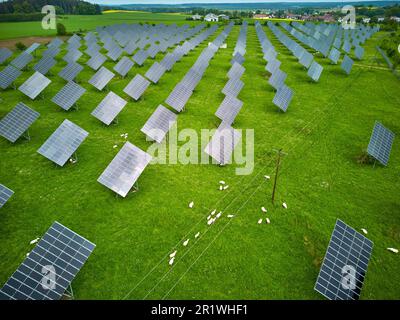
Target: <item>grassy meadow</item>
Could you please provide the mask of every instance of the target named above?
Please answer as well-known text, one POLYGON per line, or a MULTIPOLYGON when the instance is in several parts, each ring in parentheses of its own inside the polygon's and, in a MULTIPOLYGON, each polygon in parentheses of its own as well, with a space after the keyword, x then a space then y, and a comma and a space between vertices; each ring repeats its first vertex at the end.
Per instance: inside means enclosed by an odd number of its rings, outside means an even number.
MULTIPOLYGON (((66 83, 56 75, 66 64, 61 58, 66 51, 57 56, 58 63, 49 76, 52 82, 44 92, 44 98, 32 101, 17 90, 1 91, 0 118, 21 101, 42 114, 30 129, 31 141, 21 140, 14 144, 0 138, 0 181, 16 193, 0 211, 0 284, 4 283, 32 248, 29 242, 44 233, 55 219, 95 243, 97 247, 74 281, 73 290, 77 299, 325 299, 313 289, 336 219, 341 219, 359 231, 365 227, 374 247, 362 293, 361 299, 400 299, 400 257, 387 251, 387 247, 400 248, 400 204, 399 193, 400 148, 396 138, 388 167, 358 163, 357 159, 365 152, 375 120, 379 120, 399 137, 400 130, 399 82, 386 68, 375 61, 375 46, 383 33, 379 33, 367 42, 365 58, 357 63, 349 76, 320 55, 316 59, 325 69, 318 83, 311 82, 305 70, 285 47, 280 44, 267 27, 263 28, 278 51, 282 70, 288 73, 287 83, 296 93, 287 113, 281 113, 272 103, 274 92, 267 82, 268 74, 254 26, 249 26, 247 38, 246 71, 242 78, 245 85, 239 96, 244 105, 234 124, 236 129, 255 129, 255 165, 253 173, 247 176, 235 176, 235 165, 150 165, 139 178, 140 191, 123 199, 95 181, 124 144, 121 133, 129 133, 129 141, 145 151, 150 145, 140 130, 150 115, 165 99, 193 64, 206 45, 221 32, 222 28, 174 66, 156 85, 152 84, 138 102, 130 101, 119 115, 119 125, 105 126, 89 114, 108 93, 98 91, 87 82, 95 72, 86 67, 77 80, 88 92, 79 100, 79 110, 65 112, 50 100, 66 83), (88 137, 78 150, 79 163, 61 168, 35 152, 66 117, 88 131, 88 137), (276 155, 273 149, 281 149, 287 153, 282 162, 275 206, 271 202, 272 180, 265 180, 264 175, 273 177, 276 155), (224 212, 222 218, 210 228, 206 219, 213 209, 224 212), (168 254, 176 250, 177 254, 173 267, 168 265, 168 254), (230 185, 226 191, 218 191, 220 179, 230 185), (258 218, 270 218, 271 224, 257 225, 258 218), (190 238, 189 246, 183 247, 181 242, 190 238), (196 202, 193 209, 187 208, 190 201, 196 202), (269 210, 267 214, 260 212, 263 205, 269 210), (287 203, 288 209, 281 208, 283 201, 287 203), (236 217, 227 219, 228 213, 236 217), (193 238, 198 231, 201 237, 193 238)), ((178 116, 178 128, 211 129, 220 124, 214 114, 224 97, 221 91, 225 84, 240 26, 235 26, 227 39, 227 48, 218 51, 186 106, 186 111, 178 116)), ((97 17, 70 17, 64 21, 68 30, 91 29, 100 24, 144 22, 184 23, 183 16, 151 15, 138 17, 133 13, 110 13, 97 17)), ((123 89, 137 73, 144 75, 154 61, 149 58, 143 67, 135 66, 124 79, 115 77, 108 88, 128 101, 123 89)), ((34 71, 28 70, 16 82, 20 86, 34 71)), ((20 23, 15 26, 22 33, 28 24, 20 23)), ((89 59, 85 54, 78 62, 84 64, 89 59)), ((108 61, 104 65, 111 70, 115 63, 108 61)), ((1 38, 10 34, 1 29, 1 38)), ((164 55, 159 53, 155 60, 160 61, 164 55)))
MULTIPOLYGON (((66 15, 58 16, 57 21, 65 25, 67 32, 76 32, 80 30, 92 30, 101 25, 109 25, 123 23, 137 23, 141 22, 154 23, 178 23, 176 24, 190 23, 190 21, 185 21, 187 15, 182 14, 162 13, 139 12, 135 11, 121 12, 114 12, 106 12, 101 15, 66 15)), ((42 29, 40 21, 32 21, 30 22, 4 22, 0 23, 0 40, 31 36, 56 36, 56 30, 46 30, 42 29)))

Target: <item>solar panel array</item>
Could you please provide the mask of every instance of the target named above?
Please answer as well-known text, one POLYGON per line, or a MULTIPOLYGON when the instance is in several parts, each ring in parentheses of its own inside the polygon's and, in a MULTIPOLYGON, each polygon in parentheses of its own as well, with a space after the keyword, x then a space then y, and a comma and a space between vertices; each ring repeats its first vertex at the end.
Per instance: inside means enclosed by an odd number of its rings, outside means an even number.
POLYGON ((157 142, 161 143, 172 126, 177 120, 177 115, 163 106, 164 105, 159 105, 157 108, 144 125, 141 130, 148 138, 157 142))
POLYGON ((33 56, 28 53, 25 53, 23 52, 13 60, 9 63, 13 66, 21 70, 25 68, 33 59, 33 56))
POLYGON ((331 300, 356 300, 359 298, 366 274, 373 247, 373 242, 340 220, 337 220, 332 234, 331 239, 316 282, 315 290, 331 300))
POLYGON ((232 125, 237 115, 240 111, 243 105, 243 102, 237 98, 232 96, 227 95, 217 110, 215 114, 216 116, 227 124, 232 125))
POLYGON ((158 83, 158 82, 163 75, 166 71, 166 69, 164 66, 157 62, 154 62, 153 64, 148 70, 145 75, 145 77, 154 83, 158 83))
POLYGON ((186 104, 191 96, 193 92, 193 91, 188 88, 183 84, 182 83, 178 83, 165 101, 168 105, 175 109, 176 111, 181 112, 184 108, 186 104))
POLYGON ((74 81, 79 74, 83 69, 84 67, 78 63, 74 62, 72 62, 68 64, 58 73, 58 76, 62 78, 67 81, 74 81))
POLYGON ((354 61, 347 55, 345 55, 341 65, 341 69, 342 69, 347 73, 345 74, 350 74, 352 67, 354 63, 354 61))
POLYGON ((226 123, 221 123, 217 130, 204 150, 204 152, 214 159, 218 163, 222 165, 230 164, 232 154, 234 149, 238 143, 240 139, 240 133, 236 130, 230 126, 225 124, 226 123))
POLYGON ((4 62, 12 56, 12 51, 10 49, 6 48, 0 48, 0 64, 4 63, 4 62))
POLYGON ((150 81, 145 78, 139 74, 137 74, 129 83, 124 89, 123 91, 135 100, 138 100, 143 94, 150 84, 150 81))
POLYGON ((122 197, 126 197, 129 192, 152 158, 151 156, 137 147, 127 141, 121 149, 98 179, 98 182, 115 192, 122 197))
POLYGON ((75 277, 87 260, 95 248, 95 245, 83 237, 57 222, 54 222, 34 248, 0 290, 1 298, 12 300, 56 300, 61 299, 75 277))
POLYGON ((109 92, 108 94, 92 112, 91 114, 105 124, 108 125, 112 123, 128 102, 126 101, 113 92, 109 92))
POLYGON ((9 141, 13 143, 17 141, 29 128, 36 120, 40 114, 27 106, 24 103, 20 102, 3 118, 0 121, 0 135, 7 139, 9 141))
POLYGON ((103 90, 115 75, 115 74, 106 68, 105 67, 101 67, 92 77, 88 82, 91 84, 100 91, 103 90))
POLYGON ((22 71, 21 71, 13 66, 11 65, 9 65, 3 69, 0 73, 0 88, 5 89, 6 89, 11 85, 12 85, 15 80, 22 74, 22 71))
POLYGON ((29 97, 29 98, 34 99, 51 83, 51 80, 47 78, 39 72, 35 72, 32 76, 25 81, 18 89, 20 91, 29 97))
POLYGON ((1 184, 0 185, 0 208, 2 208, 9 199, 14 193, 12 190, 1 184))
POLYGON ((318 81, 320 77, 323 70, 323 67, 315 61, 314 60, 309 68, 308 73, 308 74, 310 78, 316 82, 318 81))
POLYGON ((66 119, 56 130, 45 142, 39 149, 37 152, 55 163, 60 166, 64 166, 64 165, 71 157, 80 145, 86 138, 88 136, 88 132, 87 132, 75 124, 70 121, 66 119))
POLYGON ((68 110, 77 103, 77 102, 86 91, 86 89, 84 88, 72 81, 70 81, 52 98, 52 102, 53 102, 65 110, 68 110))
MULTIPOLYGON (((281 63, 277 58, 278 54, 271 42, 268 38, 258 20, 255 25, 257 34, 262 50, 264 54, 264 58, 267 62, 265 69, 271 74, 267 82, 277 91, 272 101, 272 103, 278 106, 282 110, 286 112, 291 101, 292 100, 293 92, 285 83, 287 76, 285 72, 280 69, 281 63)), ((293 40, 285 36, 279 29, 269 25, 269 26, 272 31, 285 46, 293 45, 293 40)), ((309 57, 300 47, 297 47, 299 60, 302 58, 301 62, 303 66, 307 67, 310 62, 309 57)))
POLYGON ((34 70, 41 73, 42 75, 46 75, 53 66, 56 65, 57 62, 56 61, 53 57, 49 56, 44 56, 33 68, 34 70))
POLYGON ((276 93, 273 99, 273 103, 280 109, 285 112, 286 112, 289 105, 291 101, 293 96, 293 91, 285 84, 279 88, 276 93))
POLYGON ((119 74, 124 78, 134 65, 134 62, 130 59, 127 57, 123 57, 114 67, 113 69, 119 74))
POLYGON ((374 126, 374 127, 367 150, 368 154, 372 156, 382 164, 387 166, 389 159, 394 139, 395 136, 394 133, 377 121, 374 126))

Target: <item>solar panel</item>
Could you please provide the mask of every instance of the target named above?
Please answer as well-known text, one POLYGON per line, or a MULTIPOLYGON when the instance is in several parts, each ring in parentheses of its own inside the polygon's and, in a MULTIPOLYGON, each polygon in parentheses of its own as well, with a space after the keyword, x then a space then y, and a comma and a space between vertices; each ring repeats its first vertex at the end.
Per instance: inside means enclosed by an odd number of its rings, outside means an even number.
POLYGON ((281 62, 279 60, 275 59, 273 60, 269 60, 265 68, 265 70, 271 73, 271 74, 275 73, 275 71, 279 69, 281 64, 281 62))
POLYGON ((115 74, 110 71, 106 68, 105 67, 101 67, 96 73, 88 82, 94 86, 96 88, 101 91, 111 80, 115 75, 115 74))
POLYGON ((192 69, 190 69, 185 75, 183 79, 182 78, 181 83, 191 90, 193 91, 202 78, 202 74, 200 74, 194 70, 192 69))
POLYGON ((303 54, 300 56, 299 63, 303 65, 305 68, 309 68, 313 61, 314 57, 312 54, 305 50, 304 50, 303 54))
POLYGON ((123 50, 120 46, 116 45, 112 47, 107 54, 108 57, 114 61, 116 61, 122 55, 123 51, 123 50))
POLYGON ((315 61, 314 60, 310 67, 307 73, 310 78, 317 82, 319 79, 322 73, 323 69, 323 67, 315 61))
POLYGON ((243 105, 243 102, 235 97, 230 96, 226 96, 221 104, 217 110, 215 114, 216 116, 227 124, 232 125, 237 115, 240 111, 243 105))
POLYGON ((383 165, 387 166, 389 159, 392 147, 393 141, 395 136, 393 132, 388 129, 378 122, 375 122, 375 124, 370 140, 367 151, 369 155, 370 155, 380 162, 383 165))
POLYGON ((222 90, 222 93, 226 95, 230 95, 231 96, 236 97, 242 89, 244 85, 244 84, 240 79, 234 78, 230 78, 222 90))
POLYGON ((60 50, 58 47, 50 47, 42 53, 42 56, 45 57, 53 57, 53 58, 59 54, 60 50))
POLYGON ((49 48, 52 47, 57 47, 57 48, 63 44, 63 41, 62 40, 58 38, 54 38, 48 45, 47 47, 49 48))
POLYGON ((354 53, 357 58, 357 59, 361 60, 364 54, 364 48, 360 46, 356 46, 354 52, 354 53))
POLYGON ((27 106, 21 102, 20 102, 3 118, 0 121, 0 135, 7 139, 9 141, 13 143, 25 133, 33 123, 39 117, 39 113, 31 109, 27 106))
POLYGON ((144 61, 147 59, 148 55, 147 51, 145 51, 141 49, 134 55, 132 59, 140 66, 143 65, 144 61))
POLYGON ((123 91, 135 100, 138 100, 143 94, 150 84, 150 81, 145 78, 139 74, 137 74, 124 89, 123 91))
POLYGON ((329 243, 328 248, 319 273, 314 289, 330 300, 357 300, 360 296, 361 291, 373 247, 373 242, 340 220, 337 220, 329 243))
POLYGON ((127 57, 123 57, 114 67, 113 69, 119 74, 123 77, 127 76, 126 75, 131 69, 134 65, 134 62, 130 59, 127 57))
POLYGON ((99 53, 99 54, 96 55, 91 57, 87 62, 87 65, 94 70, 98 70, 107 59, 105 56, 99 53))
POLYGON ((16 68, 11 65, 8 65, 7 67, 3 69, 0 73, 0 88, 5 89, 9 87, 22 73, 19 69, 16 68))
POLYGON ((331 63, 337 64, 339 59, 340 59, 341 54, 340 51, 335 48, 332 48, 330 52, 328 58, 333 62, 331 63))
POLYGON ((240 133, 236 130, 223 122, 216 131, 215 133, 204 150, 204 152, 210 156, 220 164, 223 165, 227 164, 231 162, 231 157, 234 149, 240 139, 240 133))
POLYGON ((70 51, 63 57, 63 60, 67 62, 68 63, 75 62, 84 54, 78 50, 74 49, 70 51))
POLYGON ((66 119, 53 133, 38 150, 38 153, 42 155, 62 167, 71 157, 83 141, 85 140, 89 133, 70 121, 66 119))
POLYGON ((348 74, 350 74, 352 67, 354 62, 349 56, 345 55, 341 65, 341 69, 342 69, 348 74))
POLYGON ((113 92, 109 92, 108 94, 93 111, 91 114, 102 122, 107 125, 111 124, 128 102, 126 101, 113 92))
POLYGON ((243 66, 236 62, 234 62, 232 66, 228 72, 227 75, 229 78, 240 78, 243 74, 245 72, 245 68, 243 66))
POLYGON ((83 69, 83 66, 78 63, 74 62, 71 62, 61 70, 57 75, 67 81, 73 81, 83 69))
POLYGON ((148 70, 145 75, 146 79, 147 78, 154 83, 158 83, 159 80, 166 71, 166 69, 164 66, 157 62, 154 62, 153 64, 148 70))
POLYGON ((42 75, 46 75, 53 66, 56 65, 57 62, 55 61, 53 57, 49 56, 44 56, 33 68, 34 70, 41 73, 42 75))
POLYGON ((345 40, 345 41, 342 48, 344 52, 349 53, 350 53, 350 51, 352 47, 351 43, 347 40, 345 40))
POLYGON ((287 75, 286 73, 279 69, 276 69, 275 71, 270 77, 268 81, 269 84, 277 90, 278 90, 283 86, 286 79, 287 75))
POLYGON ((118 194, 123 197, 127 195, 152 158, 151 156, 137 147, 127 141, 121 149, 98 179, 97 181, 118 194))
POLYGON ((279 108, 283 111, 286 112, 289 105, 291 101, 293 96, 293 92, 292 91, 289 87, 284 84, 277 90, 272 102, 279 108))
POLYGON ((89 257, 96 246, 89 241, 56 221, 51 226, 18 268, 4 285, 0 291, 5 298, 11 300, 60 300, 75 277, 89 257))
POLYGON ((140 130, 149 138, 159 143, 161 143, 170 129, 177 119, 177 115, 163 106, 164 105, 159 105, 152 115, 150 117, 145 124, 140 130))
POLYGON ((165 101, 168 105, 175 109, 176 111, 181 112, 184 108, 187 102, 191 96, 193 92, 191 90, 181 83, 178 83, 165 101))
POLYGON ((34 43, 30 45, 31 46, 27 48, 24 52, 30 54, 37 50, 37 48, 41 45, 38 43, 34 43))
POLYGON ((21 53, 20 55, 10 62, 10 64, 17 68, 21 70, 25 68, 33 59, 33 56, 27 53, 21 53))
POLYGON ((0 208, 4 206, 5 204, 14 193, 12 190, 1 184, 0 185, 0 208))
POLYGON ((65 110, 69 110, 81 97, 86 91, 86 89, 77 84, 72 81, 70 81, 52 98, 52 102, 53 102, 65 110))
POLYGON ((176 63, 176 59, 174 55, 175 54, 169 53, 162 59, 163 60, 159 63, 166 68, 166 70, 170 71, 175 63, 176 63))
POLYGON ((51 83, 51 80, 46 77, 40 73, 36 72, 20 86, 18 90, 20 91, 29 97, 29 98, 34 99, 51 83))
POLYGON ((0 48, 0 64, 1 64, 7 60, 7 59, 11 57, 13 53, 12 52, 10 49, 6 48, 0 48))

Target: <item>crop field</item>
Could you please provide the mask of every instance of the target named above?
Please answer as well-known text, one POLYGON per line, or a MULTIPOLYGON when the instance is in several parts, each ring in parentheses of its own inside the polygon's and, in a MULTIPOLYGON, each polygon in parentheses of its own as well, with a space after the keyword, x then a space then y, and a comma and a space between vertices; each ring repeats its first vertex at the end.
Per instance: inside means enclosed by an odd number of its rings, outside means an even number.
MULTIPOLYGON (((65 45, 48 77, 53 82, 44 90, 44 99, 31 100, 18 90, 0 90, 0 120, 20 101, 41 114, 30 130, 31 141, 19 140, 14 144, 0 138, 0 182, 16 192, 0 211, 0 284, 5 283, 33 247, 29 241, 43 235, 56 220, 96 244, 96 248, 72 284, 76 299, 325 299, 313 289, 337 218, 359 231, 364 227, 374 246, 360 299, 400 299, 400 257, 386 249, 400 247, 400 151, 398 137, 400 133, 400 83, 377 54, 375 47, 386 33, 379 32, 366 42, 364 59, 356 61, 350 76, 318 53, 315 60, 325 68, 318 83, 312 82, 305 70, 265 25, 264 31, 278 52, 282 70, 288 74, 286 82, 295 93, 287 113, 280 112, 271 102, 275 93, 269 83, 261 49, 254 25, 249 25, 243 77, 244 87, 238 97, 245 103, 234 123, 235 129, 254 129, 254 169, 250 175, 236 176, 235 169, 241 165, 150 164, 139 178, 140 190, 122 199, 96 181, 126 141, 120 134, 128 133, 128 141, 146 151, 151 144, 140 130, 157 106, 162 104, 208 44, 221 33, 223 26, 181 60, 155 84, 151 84, 139 101, 135 102, 122 91, 137 73, 144 75, 154 61, 159 61, 165 56, 160 52, 154 60, 149 57, 142 67, 134 66, 125 78, 115 77, 107 88, 129 102, 120 114, 118 124, 105 126, 90 114, 106 95, 106 91, 100 92, 87 82, 95 72, 86 66, 87 54, 77 61, 86 67, 76 80, 87 90, 78 103, 80 109, 66 112, 52 102, 52 97, 67 83, 56 74, 67 64, 61 58, 66 53, 65 45), (90 133, 78 150, 79 162, 59 167, 36 152, 66 118, 90 133), (397 134, 388 167, 358 161, 365 153, 376 119, 397 134), (284 151, 274 205, 271 200, 277 148, 284 151), (222 218, 210 227, 206 219, 214 209, 223 213, 222 218), (177 249, 174 266, 168 264, 169 254, 177 249), (257 224, 258 219, 269 217, 271 224, 257 224), (221 179, 230 187, 225 190, 218 190, 221 179), (181 244, 190 238, 187 247, 181 244), (187 206, 193 201, 193 209, 187 206)), ((227 47, 218 50, 177 122, 178 131, 190 127, 200 135, 201 129, 216 129, 220 122, 214 114, 224 97, 221 91, 225 84, 240 26, 234 26, 226 40, 227 47)), ((91 17, 68 17, 64 22, 69 32, 80 28, 90 30, 99 25, 121 23, 184 23, 184 16, 166 15, 137 16, 133 13, 105 13, 98 20, 91 17)), ((17 89, 34 71, 30 69, 16 80, 17 89)), ((42 45, 30 67, 37 62, 45 49, 42 45)), ((115 63, 109 60, 103 65, 111 71, 115 63)), ((18 28, 26 28, 29 23, 18 23, 18 28)), ((12 37, 24 35, 16 30, 12 37)), ((6 37, 2 28, 1 39, 6 37)))

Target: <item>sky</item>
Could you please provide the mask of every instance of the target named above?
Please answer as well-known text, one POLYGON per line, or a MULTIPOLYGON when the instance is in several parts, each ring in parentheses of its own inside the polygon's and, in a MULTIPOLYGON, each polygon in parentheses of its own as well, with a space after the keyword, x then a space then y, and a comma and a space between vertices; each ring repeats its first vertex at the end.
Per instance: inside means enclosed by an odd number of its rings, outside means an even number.
MULTIPOLYGON (((295 0, 85 0, 93 3, 104 4, 171 4, 194 3, 258 3, 271 3, 276 2, 274 3, 281 2, 336 2, 340 3, 345 2, 349 2, 350 0, 345 1, 341 0, 301 0, 303 1, 295 0)), ((354 0, 357 1, 367 1, 365 0, 354 0)))

